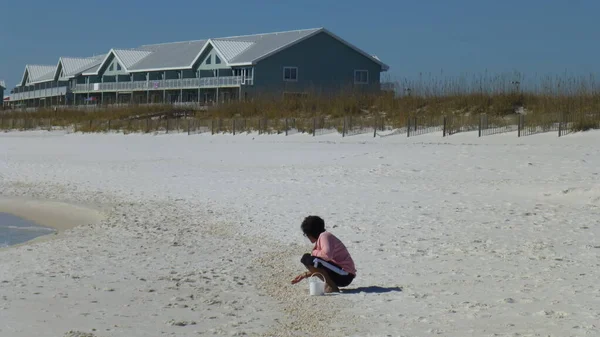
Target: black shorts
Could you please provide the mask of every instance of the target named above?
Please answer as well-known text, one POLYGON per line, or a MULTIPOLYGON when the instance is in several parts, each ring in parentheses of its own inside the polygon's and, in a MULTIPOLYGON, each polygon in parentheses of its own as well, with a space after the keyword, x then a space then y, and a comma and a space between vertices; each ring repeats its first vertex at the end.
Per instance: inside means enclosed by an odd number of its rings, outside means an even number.
POLYGON ((333 262, 326 261, 318 257, 312 256, 309 254, 304 254, 301 259, 301 263, 308 267, 321 268, 325 270, 330 278, 336 285, 338 287, 345 287, 351 284, 351 283, 356 276, 343 270, 340 266, 333 262))

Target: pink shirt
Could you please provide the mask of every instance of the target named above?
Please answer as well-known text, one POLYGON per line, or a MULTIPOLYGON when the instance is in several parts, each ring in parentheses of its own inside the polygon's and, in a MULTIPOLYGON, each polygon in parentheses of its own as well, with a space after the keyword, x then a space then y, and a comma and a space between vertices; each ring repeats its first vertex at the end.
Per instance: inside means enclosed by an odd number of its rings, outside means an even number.
POLYGON ((356 275, 356 269, 353 261, 348 251, 343 243, 339 239, 329 232, 322 232, 319 236, 311 255, 317 257, 319 257, 326 261, 336 263, 346 272, 356 275))

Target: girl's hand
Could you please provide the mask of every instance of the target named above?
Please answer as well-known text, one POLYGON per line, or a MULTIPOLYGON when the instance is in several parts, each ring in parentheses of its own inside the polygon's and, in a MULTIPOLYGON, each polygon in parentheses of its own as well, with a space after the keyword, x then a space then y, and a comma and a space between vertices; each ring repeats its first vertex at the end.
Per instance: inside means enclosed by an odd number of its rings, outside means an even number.
POLYGON ((303 280, 303 279, 307 277, 306 273, 299 275, 294 278, 291 283, 294 284, 296 284, 303 280))

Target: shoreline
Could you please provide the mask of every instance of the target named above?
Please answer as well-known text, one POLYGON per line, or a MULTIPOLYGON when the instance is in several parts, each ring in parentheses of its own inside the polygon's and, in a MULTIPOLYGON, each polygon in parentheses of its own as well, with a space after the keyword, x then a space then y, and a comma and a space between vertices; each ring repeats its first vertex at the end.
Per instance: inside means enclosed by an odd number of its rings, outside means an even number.
POLYGON ((0 248, 2 250, 29 244, 34 242, 38 242, 58 237, 68 230, 84 224, 96 224, 103 220, 106 216, 99 210, 88 206, 78 205, 55 201, 29 199, 25 198, 17 198, 0 196, 0 213, 10 214, 32 222, 37 225, 53 229, 55 232, 39 236, 26 242, 5 247, 0 248))

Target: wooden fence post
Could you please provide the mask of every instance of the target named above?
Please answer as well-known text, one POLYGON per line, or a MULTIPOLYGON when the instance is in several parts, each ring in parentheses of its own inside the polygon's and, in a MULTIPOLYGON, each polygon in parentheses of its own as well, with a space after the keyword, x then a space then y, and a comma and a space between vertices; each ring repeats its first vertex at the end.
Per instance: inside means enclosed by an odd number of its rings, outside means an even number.
POLYGON ((562 125, 563 119, 563 115, 562 111, 559 115, 559 124, 558 133, 558 137, 561 137, 562 133, 562 125))
POLYGON ((374 121, 374 125, 373 130, 374 128, 373 136, 375 139, 377 132, 377 126, 378 128, 377 118, 375 117, 374 121))
POLYGON ((411 125, 411 119, 409 116, 407 119, 407 137, 410 137, 411 125))
POLYGON ((313 137, 316 136, 316 128, 317 124, 316 117, 314 117, 313 120, 313 137))
POLYGON ((346 133, 347 122, 347 118, 345 115, 343 118, 343 123, 342 136, 345 137, 346 133))
POLYGON ((285 118, 285 135, 288 136, 289 125, 288 124, 288 118, 285 118))
POLYGON ((232 129, 233 135, 236 135, 236 122, 235 117, 232 121, 232 129))
POLYGON ((446 137, 447 133, 447 118, 445 115, 443 118, 443 137, 446 137))

